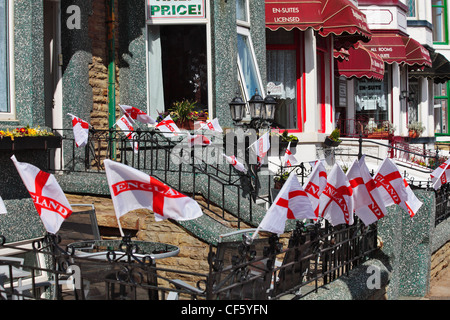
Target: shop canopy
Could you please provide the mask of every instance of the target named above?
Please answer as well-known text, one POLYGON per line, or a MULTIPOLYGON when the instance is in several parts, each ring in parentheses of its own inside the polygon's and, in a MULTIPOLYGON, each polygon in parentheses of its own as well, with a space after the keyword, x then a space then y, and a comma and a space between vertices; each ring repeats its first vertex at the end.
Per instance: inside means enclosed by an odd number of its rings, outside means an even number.
POLYGON ((408 73, 410 77, 416 78, 421 77, 425 77, 431 79, 436 83, 444 83, 450 79, 450 63, 445 56, 441 54, 434 51, 430 53, 430 55, 432 62, 432 67, 426 67, 422 70, 416 71, 411 71, 408 73))
POLYGON ((412 66, 426 66, 431 67, 431 58, 428 50, 415 40, 407 36, 391 32, 373 32, 371 40, 364 45, 373 52, 379 55, 386 62, 390 64, 396 62, 400 64, 406 64, 412 66))
POLYGON ((335 46, 348 48, 349 45, 361 40, 365 42, 369 41, 371 37, 371 33, 367 23, 366 16, 349 0, 265 0, 266 20, 266 27, 273 31, 282 28, 289 31, 295 28, 304 31, 309 28, 316 30, 324 37, 333 34, 344 41, 337 43, 335 41, 335 46))
POLYGON ((355 48, 349 48, 348 53, 348 59, 336 59, 336 71, 338 76, 343 76, 347 78, 353 78, 351 77, 361 78, 365 77, 371 79, 382 80, 384 75, 384 62, 381 57, 368 49, 360 42, 355 45, 355 48))

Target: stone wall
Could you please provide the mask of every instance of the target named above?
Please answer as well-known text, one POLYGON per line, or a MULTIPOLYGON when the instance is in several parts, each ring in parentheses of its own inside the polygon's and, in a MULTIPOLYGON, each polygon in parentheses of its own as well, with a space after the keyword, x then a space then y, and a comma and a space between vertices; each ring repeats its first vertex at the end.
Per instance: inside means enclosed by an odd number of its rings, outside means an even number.
POLYGON ((440 277, 445 273, 443 272, 450 264, 450 242, 448 242, 434 253, 431 258, 430 279, 430 281, 439 281, 440 277))
MULTIPOLYGON (((88 34, 92 44, 92 61, 89 65, 89 83, 92 88, 93 98, 92 110, 90 115, 91 119, 91 125, 96 129, 108 129, 109 125, 108 118, 109 109, 108 102, 108 43, 107 34, 108 30, 107 21, 107 11, 105 1, 97 0, 92 0, 92 14, 89 18, 88 29, 88 34)), ((119 43, 119 22, 116 18, 115 25, 115 40, 116 53, 115 57, 116 67, 116 114, 118 114, 119 88, 119 78, 118 55, 117 55, 119 43)), ((115 16, 117 17, 117 11, 118 1, 115 0, 115 16)))

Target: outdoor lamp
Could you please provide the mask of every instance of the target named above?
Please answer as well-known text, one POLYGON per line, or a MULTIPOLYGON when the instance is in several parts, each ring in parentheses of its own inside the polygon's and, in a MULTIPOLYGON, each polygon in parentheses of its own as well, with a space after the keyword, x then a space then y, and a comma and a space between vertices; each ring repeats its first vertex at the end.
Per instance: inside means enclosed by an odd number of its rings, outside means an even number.
POLYGON ((404 99, 408 98, 408 91, 406 90, 402 90, 404 91, 401 91, 400 99, 404 99))
POLYGON ((277 102, 276 101, 273 97, 269 95, 264 99, 265 109, 265 120, 267 120, 271 122, 274 120, 276 107, 277 102))
POLYGON ((259 95, 257 90, 255 90, 255 94, 252 97, 248 102, 249 103, 250 115, 252 120, 261 119, 265 119, 265 106, 264 99, 259 95))
POLYGON ((245 117, 246 107, 245 109, 246 104, 242 99, 241 97, 237 96, 229 103, 232 121, 239 122, 245 117))

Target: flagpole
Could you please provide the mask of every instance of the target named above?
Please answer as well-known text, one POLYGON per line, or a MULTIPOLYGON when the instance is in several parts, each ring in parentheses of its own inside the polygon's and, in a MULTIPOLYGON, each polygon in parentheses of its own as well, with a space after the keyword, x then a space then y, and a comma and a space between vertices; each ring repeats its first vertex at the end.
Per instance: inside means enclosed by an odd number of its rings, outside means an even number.
POLYGON ((121 236, 122 237, 124 237, 124 235, 120 221, 120 218, 121 217, 117 218, 118 225, 121 236))

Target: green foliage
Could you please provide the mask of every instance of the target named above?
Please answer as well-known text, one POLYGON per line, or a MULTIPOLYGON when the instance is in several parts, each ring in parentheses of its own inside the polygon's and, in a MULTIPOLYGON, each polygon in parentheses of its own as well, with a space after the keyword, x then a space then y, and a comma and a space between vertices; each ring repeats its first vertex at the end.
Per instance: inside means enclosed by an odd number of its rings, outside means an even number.
POLYGON ((329 136, 329 137, 331 140, 340 142, 341 141, 340 138, 340 130, 337 128, 333 130, 329 136))

